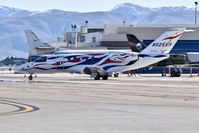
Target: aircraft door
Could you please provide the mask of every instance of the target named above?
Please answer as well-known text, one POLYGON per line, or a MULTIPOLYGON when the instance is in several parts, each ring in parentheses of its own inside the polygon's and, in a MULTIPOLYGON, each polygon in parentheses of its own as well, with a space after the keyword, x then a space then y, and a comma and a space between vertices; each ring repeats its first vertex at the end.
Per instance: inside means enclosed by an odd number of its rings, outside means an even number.
POLYGON ((60 56, 61 57, 56 58, 56 65, 55 63, 56 67, 56 70, 61 72, 64 71, 64 57, 60 56))

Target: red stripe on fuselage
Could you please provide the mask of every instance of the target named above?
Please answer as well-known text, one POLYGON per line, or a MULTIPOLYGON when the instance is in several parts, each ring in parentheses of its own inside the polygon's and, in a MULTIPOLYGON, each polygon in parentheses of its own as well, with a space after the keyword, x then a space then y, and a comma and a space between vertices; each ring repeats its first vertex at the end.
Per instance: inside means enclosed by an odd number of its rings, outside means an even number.
POLYGON ((65 63, 64 61, 61 61, 57 62, 51 65, 58 66, 59 66, 65 63))
POLYGON ((101 65, 105 64, 114 63, 121 63, 123 61, 114 61, 112 60, 108 59, 104 61, 101 65))

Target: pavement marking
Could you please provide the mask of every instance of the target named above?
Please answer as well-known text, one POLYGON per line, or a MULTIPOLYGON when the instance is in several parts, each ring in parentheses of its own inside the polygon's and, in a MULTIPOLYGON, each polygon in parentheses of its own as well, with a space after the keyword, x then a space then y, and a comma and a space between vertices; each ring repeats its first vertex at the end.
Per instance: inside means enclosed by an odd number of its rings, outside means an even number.
POLYGON ((16 79, 0 79, 0 82, 6 82, 10 83, 11 82, 16 83, 20 83, 24 82, 24 80, 16 79))
POLYGON ((39 110, 39 108, 34 106, 20 103, 12 102, 13 101, 0 100, 0 104, 3 104, 13 106, 19 108, 16 110, 8 112, 4 112, 0 113, 0 116, 14 115, 26 113, 33 112, 39 110))
POLYGON ((173 87, 177 88, 181 87, 192 88, 197 88, 198 90, 198 86, 196 85, 189 85, 191 84, 187 85, 180 86, 177 84, 165 84, 149 83, 134 83, 136 82, 132 83, 120 82, 114 81, 104 82, 103 80, 99 81, 88 81, 90 80, 86 81, 87 80, 81 81, 75 81, 69 80, 71 81, 67 80, 63 81, 62 80, 60 81, 44 80, 40 80, 36 81, 32 81, 30 82, 37 83, 68 83, 83 84, 96 84, 111 85, 127 85, 131 86, 132 85, 137 86, 156 87, 165 87, 165 88, 169 87, 173 87))

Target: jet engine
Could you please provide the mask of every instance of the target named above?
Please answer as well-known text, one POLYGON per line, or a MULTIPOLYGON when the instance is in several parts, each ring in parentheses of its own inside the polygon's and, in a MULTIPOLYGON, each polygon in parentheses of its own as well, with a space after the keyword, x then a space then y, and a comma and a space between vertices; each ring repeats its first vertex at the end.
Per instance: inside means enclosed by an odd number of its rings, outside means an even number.
POLYGON ((90 75, 92 78, 93 76, 95 80, 98 80, 102 77, 103 80, 107 80, 108 78, 108 74, 107 73, 103 68, 99 67, 86 67, 83 71, 84 73, 90 75))

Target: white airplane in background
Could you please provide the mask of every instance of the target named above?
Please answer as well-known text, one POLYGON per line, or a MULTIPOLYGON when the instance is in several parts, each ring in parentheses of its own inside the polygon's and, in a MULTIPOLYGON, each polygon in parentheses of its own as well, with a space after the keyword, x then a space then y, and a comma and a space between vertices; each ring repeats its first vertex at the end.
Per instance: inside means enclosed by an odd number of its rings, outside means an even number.
MULTIPOLYGON (((61 46, 58 46, 58 47, 53 43, 45 43, 41 41, 33 31, 29 30, 25 30, 25 34, 28 42, 29 54, 29 60, 32 61, 33 61, 42 55, 47 54, 84 54, 94 54, 99 53, 116 52, 140 52, 145 45, 141 42, 140 41, 135 35, 129 34, 126 35, 128 39, 129 46, 131 49, 115 50, 103 49, 96 49, 98 50, 89 49, 89 47, 85 47, 88 49, 84 50, 80 49, 81 50, 75 49, 58 48, 61 46)), ((113 73, 114 77, 118 77, 119 75, 119 73, 113 73)), ((66 45, 65 43, 64 45, 66 45)))
MULTIPOLYGON (((45 43, 40 40, 34 32, 30 30, 26 30, 25 33, 26 37, 28 42, 29 54, 30 57, 35 56, 37 58, 39 55, 52 53, 57 54, 65 54, 80 53, 84 54, 88 53, 105 52, 111 52, 115 51, 126 52, 134 51, 132 52, 140 52, 143 44, 138 40, 136 36, 132 35, 127 35, 128 40, 130 48, 132 49, 116 50, 100 49, 97 50, 89 49, 89 47, 85 47, 87 48, 86 50, 68 49, 64 48, 60 48, 60 46, 57 46, 53 43, 45 43)), ((66 44, 65 42, 64 47, 66 44)))
POLYGON ((172 49, 180 37, 184 32, 189 31, 184 28, 178 28, 174 29, 169 29, 154 41, 147 47, 139 53, 135 52, 123 52, 111 51, 107 52, 85 53, 59 54, 43 55, 34 61, 16 67, 15 70, 19 72, 30 73, 29 80, 33 80, 32 74, 39 73, 83 73, 88 74, 96 80, 99 80, 101 77, 103 80, 107 80, 109 75, 113 73, 123 72, 131 70, 139 69, 169 58, 169 54, 172 49))

